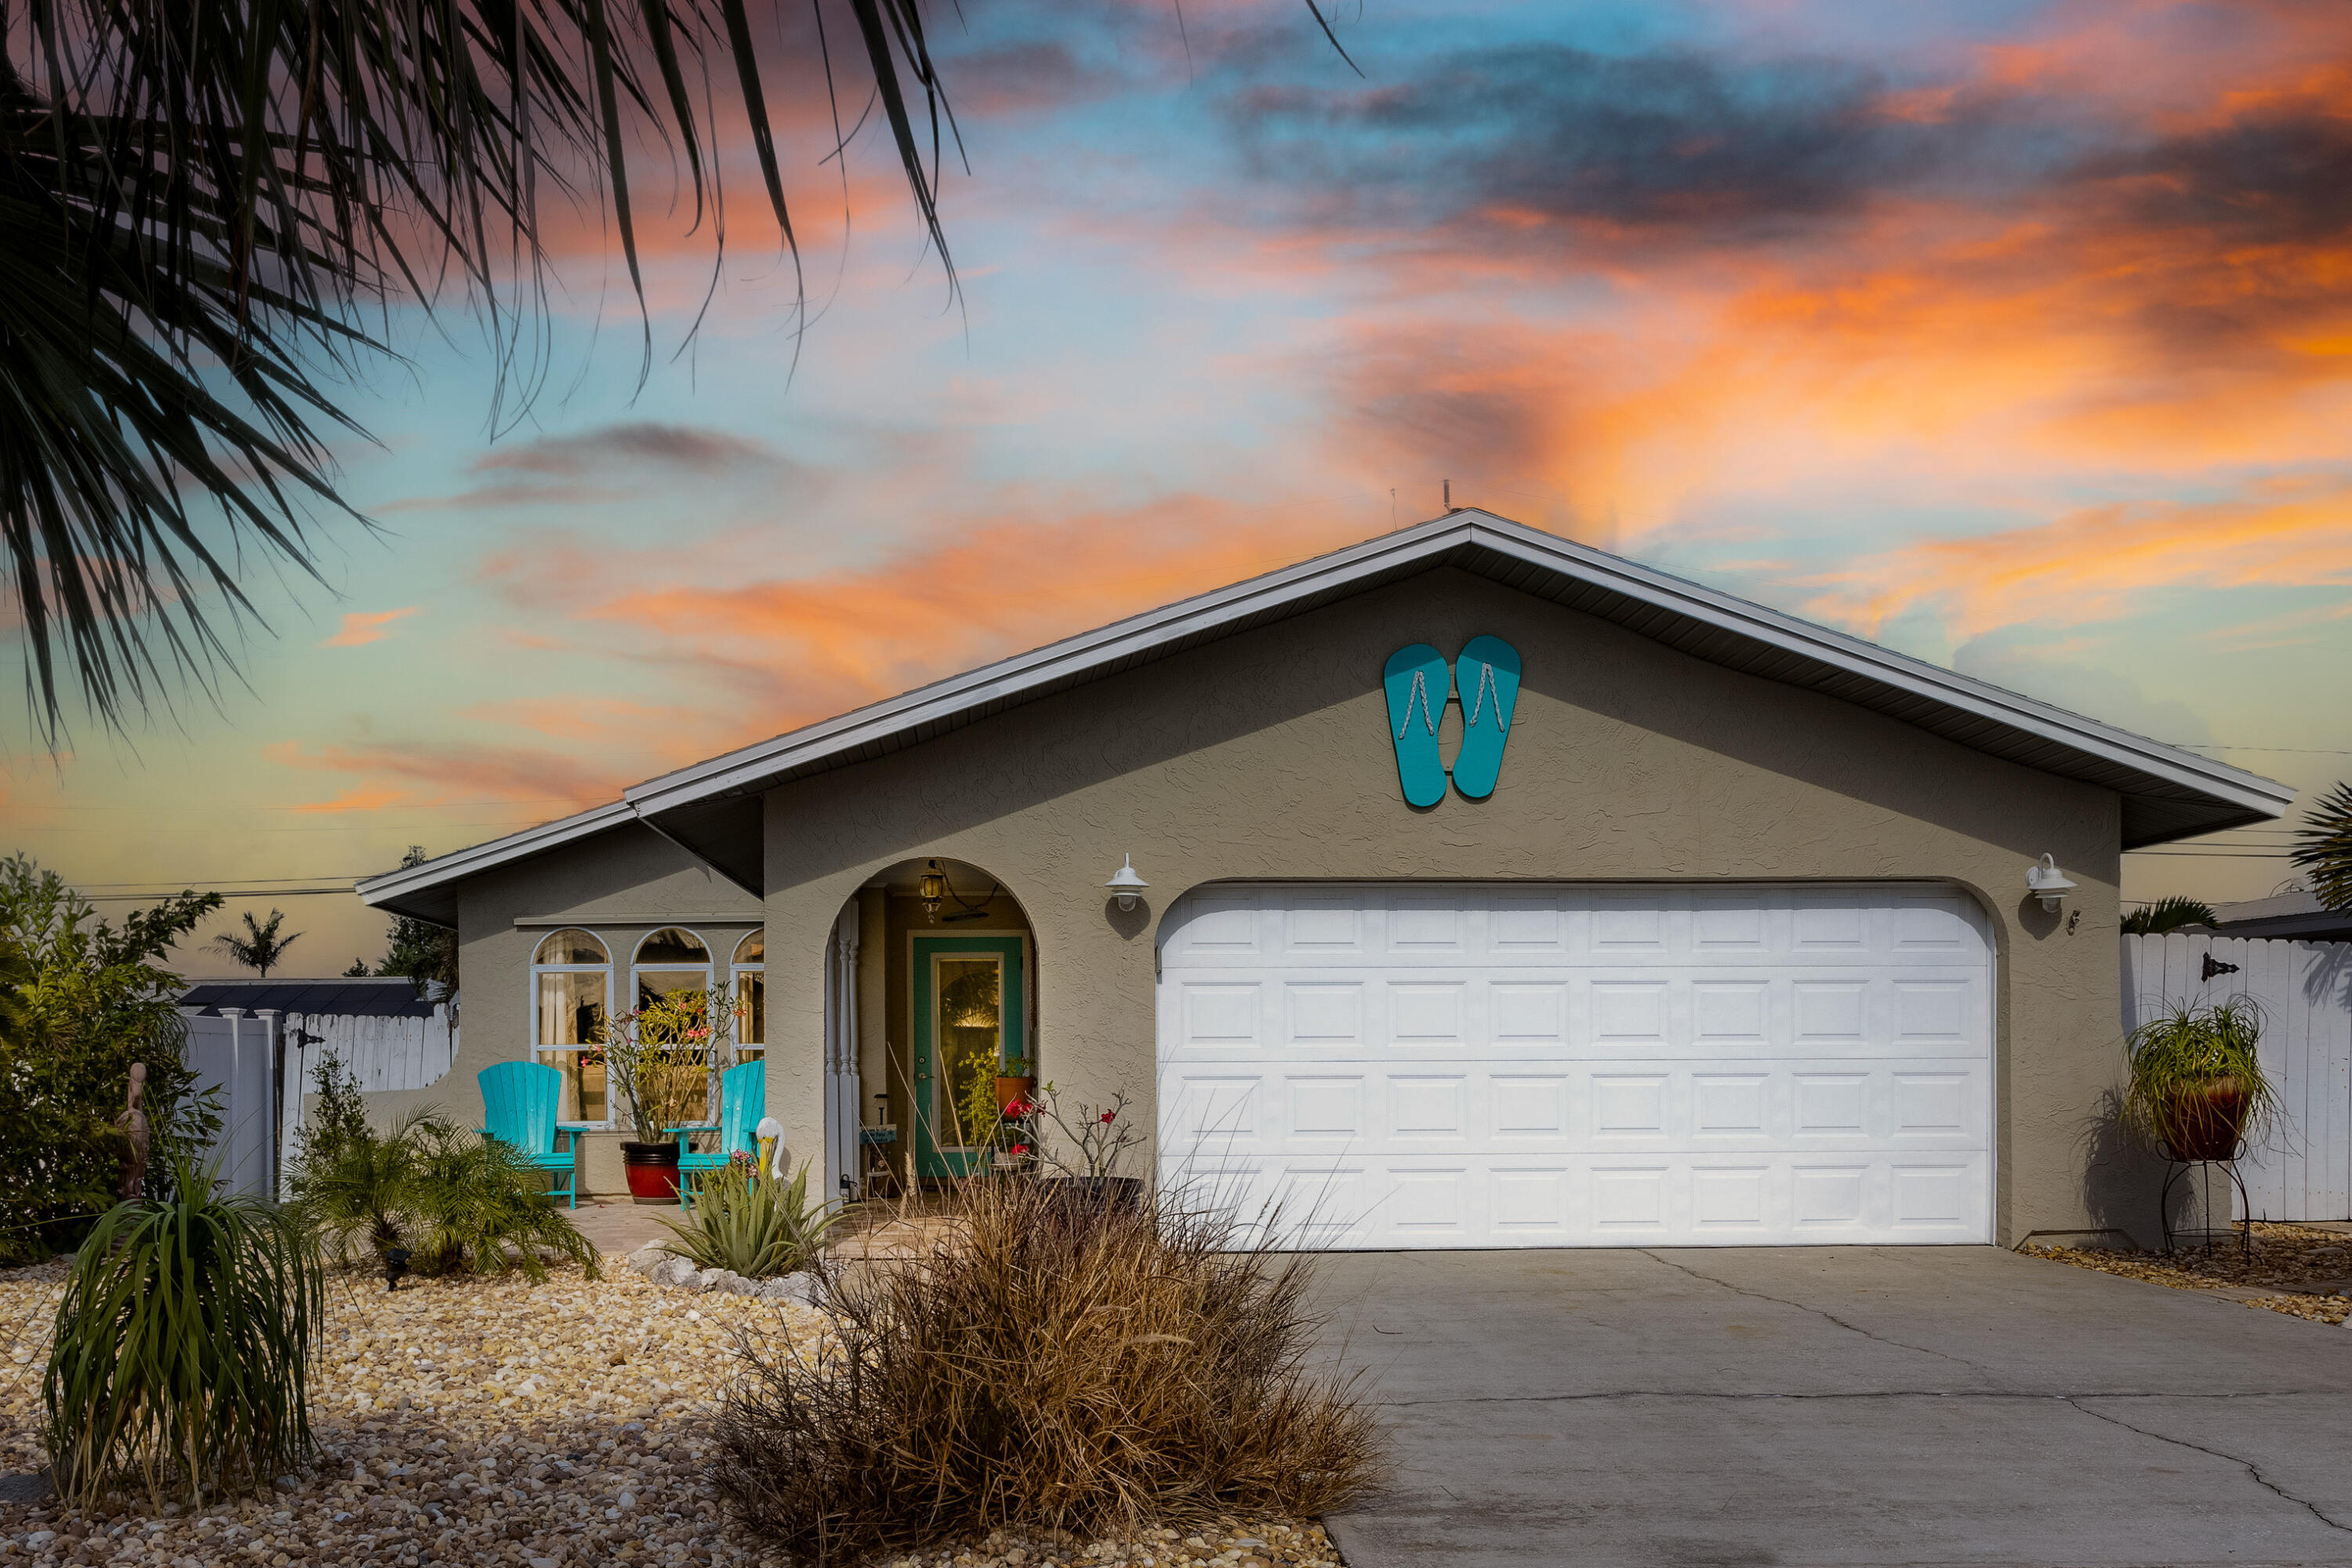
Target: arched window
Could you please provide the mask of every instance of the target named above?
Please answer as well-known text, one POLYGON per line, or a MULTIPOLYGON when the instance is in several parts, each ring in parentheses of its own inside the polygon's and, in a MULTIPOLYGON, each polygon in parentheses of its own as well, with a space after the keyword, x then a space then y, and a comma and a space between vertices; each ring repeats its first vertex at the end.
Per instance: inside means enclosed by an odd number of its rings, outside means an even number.
POLYGON ((570 927, 551 933, 539 943, 531 968, 534 1058, 559 1068, 565 1078, 558 1112, 561 1121, 597 1126, 608 1124, 611 1116, 600 1040, 610 1004, 612 964, 606 945, 588 931, 570 927))
POLYGON ((764 930, 754 930, 742 937, 734 952, 732 965, 733 992, 737 1008, 736 1028, 739 1055, 746 1058, 762 1056, 765 1039, 764 973, 764 930))
POLYGON ((680 991, 709 992, 713 984, 712 958, 709 947, 698 935, 682 928, 667 927, 652 931, 640 942, 633 959, 632 989, 635 1006, 640 1010, 662 995, 680 991))

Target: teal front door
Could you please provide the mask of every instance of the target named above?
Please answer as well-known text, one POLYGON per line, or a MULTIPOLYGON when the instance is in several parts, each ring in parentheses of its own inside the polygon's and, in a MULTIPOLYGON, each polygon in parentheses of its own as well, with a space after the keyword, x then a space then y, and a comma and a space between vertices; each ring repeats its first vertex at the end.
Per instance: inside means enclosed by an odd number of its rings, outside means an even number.
POLYGON ((987 1156, 986 1138, 992 1130, 993 1080, 1006 1061, 1026 1059, 1024 941, 1020 936, 914 936, 910 963, 914 1085, 913 1145, 919 1174, 934 1178, 963 1176, 979 1168, 987 1156))

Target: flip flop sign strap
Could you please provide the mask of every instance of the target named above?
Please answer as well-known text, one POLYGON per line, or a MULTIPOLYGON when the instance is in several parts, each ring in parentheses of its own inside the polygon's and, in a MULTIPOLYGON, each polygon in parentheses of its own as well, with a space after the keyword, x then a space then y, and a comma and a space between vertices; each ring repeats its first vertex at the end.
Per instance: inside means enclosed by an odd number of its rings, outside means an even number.
POLYGON ((1403 795, 1408 804, 1420 808, 1434 805, 1444 797, 1447 777, 1439 752, 1436 708, 1444 705, 1451 683, 1447 663, 1435 648, 1423 643, 1399 649, 1387 659, 1382 676, 1390 726, 1403 795))
POLYGON ((1496 787, 1520 686, 1521 669, 1519 656, 1510 645, 1493 636, 1479 636, 1466 643, 1454 669, 1459 686, 1473 689, 1473 697, 1466 702, 1462 742, 1452 771, 1454 788, 1466 799, 1485 800, 1496 787))

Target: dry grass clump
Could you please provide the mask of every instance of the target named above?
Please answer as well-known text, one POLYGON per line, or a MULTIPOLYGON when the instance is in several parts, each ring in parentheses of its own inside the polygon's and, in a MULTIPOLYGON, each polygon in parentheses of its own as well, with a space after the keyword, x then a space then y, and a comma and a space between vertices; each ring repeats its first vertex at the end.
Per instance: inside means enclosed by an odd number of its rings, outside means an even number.
POLYGON ((820 1357, 746 1339, 744 1373, 718 1416, 717 1485, 749 1531, 803 1561, 847 1562, 995 1531, 1091 1536, 1142 1524, 1207 1524, 1225 1516, 1314 1515, 1338 1504, 1372 1479, 1380 1449, 1376 1423, 1349 1380, 1311 1367, 1307 1352, 1324 1321, 1306 1302, 1307 1259, 1248 1244, 1227 1217, 1148 1203, 1132 1211, 1075 1208, 1053 1183, 979 1182, 961 1193, 949 1237, 925 1257, 868 1265, 829 1279, 820 1300, 834 1336, 820 1357))

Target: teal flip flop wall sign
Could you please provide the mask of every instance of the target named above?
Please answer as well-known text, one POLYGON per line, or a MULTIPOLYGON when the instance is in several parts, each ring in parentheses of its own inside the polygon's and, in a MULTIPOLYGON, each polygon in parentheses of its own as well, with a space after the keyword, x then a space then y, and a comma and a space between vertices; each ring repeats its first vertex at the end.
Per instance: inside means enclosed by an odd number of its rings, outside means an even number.
POLYGON ((1452 772, 1454 785, 1466 799, 1486 800, 1496 787, 1521 682, 1521 661, 1515 648, 1496 637, 1481 636, 1468 641, 1454 668, 1464 714, 1463 738, 1452 772))
POLYGON ((1399 650, 1387 659, 1383 672, 1390 731, 1394 746, 1402 794, 1408 804, 1420 808, 1434 805, 1444 797, 1447 779, 1438 746, 1438 724, 1447 700, 1450 683, 1447 663, 1433 647, 1418 643, 1399 650))

